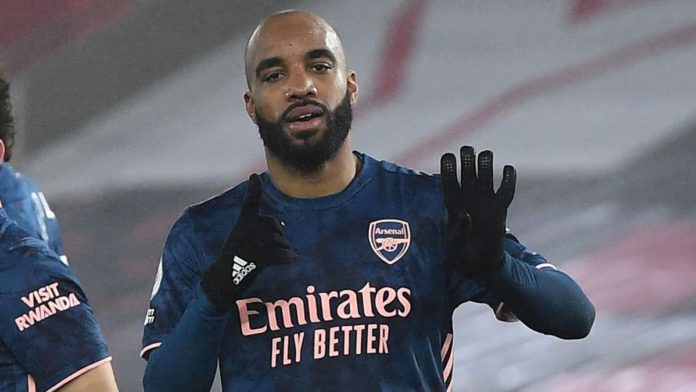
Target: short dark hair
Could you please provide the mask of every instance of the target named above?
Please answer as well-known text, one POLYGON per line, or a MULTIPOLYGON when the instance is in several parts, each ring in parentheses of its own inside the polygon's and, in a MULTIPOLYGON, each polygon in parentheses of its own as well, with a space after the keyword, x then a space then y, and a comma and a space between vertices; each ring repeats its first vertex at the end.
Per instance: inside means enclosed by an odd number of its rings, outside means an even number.
POLYGON ((0 138, 5 146, 5 150, 4 161, 9 161, 12 155, 12 148, 14 144, 15 132, 15 128, 14 119, 12 113, 12 105, 10 97, 10 86, 4 74, 0 70, 0 138))

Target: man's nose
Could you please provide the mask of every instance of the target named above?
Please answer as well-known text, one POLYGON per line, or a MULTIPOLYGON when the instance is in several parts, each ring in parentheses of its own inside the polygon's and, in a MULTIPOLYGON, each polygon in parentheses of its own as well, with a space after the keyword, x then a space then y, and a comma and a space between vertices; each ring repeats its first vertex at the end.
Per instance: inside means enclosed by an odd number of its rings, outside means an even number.
POLYGON ((308 97, 315 97, 317 93, 317 90, 313 79, 303 72, 294 72, 289 78, 285 93, 287 99, 291 100, 298 99, 302 99, 308 97))

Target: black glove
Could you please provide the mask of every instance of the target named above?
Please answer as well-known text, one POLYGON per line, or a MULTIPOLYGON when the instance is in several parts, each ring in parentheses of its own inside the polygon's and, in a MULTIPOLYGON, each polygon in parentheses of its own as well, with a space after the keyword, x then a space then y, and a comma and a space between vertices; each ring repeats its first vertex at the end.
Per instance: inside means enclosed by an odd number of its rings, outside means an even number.
POLYGON ((292 249, 285 235, 284 230, 279 221, 271 216, 259 214, 259 208, 262 191, 262 185, 258 175, 253 174, 249 179, 247 192, 237 221, 212 265, 204 275, 202 281, 202 287, 207 296, 219 310, 229 310, 234 303, 253 282, 265 267, 276 264, 284 264, 296 261, 299 257, 292 249))
POLYGON ((461 186, 457 179, 456 157, 449 152, 441 157, 441 170, 444 198, 448 213, 448 220, 446 242, 448 260, 466 275, 479 280, 485 280, 501 269, 505 262, 504 247, 507 209, 513 199, 517 174, 513 166, 504 166, 502 184, 496 193, 493 187, 493 155, 491 151, 482 151, 478 157, 478 176, 476 168, 476 154, 472 146, 463 146, 460 151, 461 161, 461 186))

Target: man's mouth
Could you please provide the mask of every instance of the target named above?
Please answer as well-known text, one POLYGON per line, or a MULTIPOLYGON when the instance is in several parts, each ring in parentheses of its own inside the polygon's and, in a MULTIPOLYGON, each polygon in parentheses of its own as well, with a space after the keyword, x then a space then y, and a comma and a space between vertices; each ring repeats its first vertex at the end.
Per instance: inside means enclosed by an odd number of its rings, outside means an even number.
POLYGON ((285 116, 290 130, 295 132, 300 131, 306 131, 318 128, 322 122, 321 118, 324 114, 323 108, 312 104, 308 104, 293 109, 285 116))

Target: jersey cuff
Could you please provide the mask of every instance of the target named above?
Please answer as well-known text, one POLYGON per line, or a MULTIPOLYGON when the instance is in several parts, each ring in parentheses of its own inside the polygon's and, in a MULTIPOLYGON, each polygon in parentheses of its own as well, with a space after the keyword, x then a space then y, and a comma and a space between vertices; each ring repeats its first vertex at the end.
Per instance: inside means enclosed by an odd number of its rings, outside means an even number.
POLYGON ((148 353, 156 348, 160 347, 162 344, 162 342, 158 342, 147 345, 143 348, 140 353, 140 357, 145 360, 147 360, 146 358, 146 354, 148 354, 148 353))
POLYGON ((198 284, 195 293, 194 297, 191 302, 189 306, 196 306, 199 313, 203 316, 207 318, 225 318, 229 317, 231 310, 221 310, 215 307, 215 306, 205 293, 202 287, 202 284, 198 284))
POLYGON ((111 361, 113 357, 109 357, 105 358, 90 365, 84 367, 73 373, 59 382, 55 385, 47 390, 47 392, 53 392, 57 390, 76 378, 93 369, 103 364, 111 361))
POLYGON ((535 266, 537 269, 552 268, 552 269, 557 270, 557 269, 553 264, 549 263, 542 263, 535 266))

